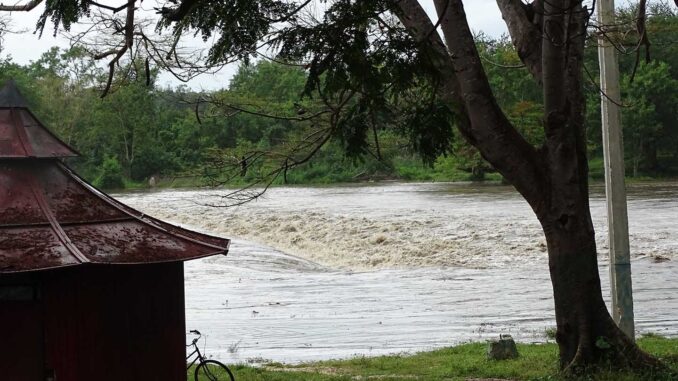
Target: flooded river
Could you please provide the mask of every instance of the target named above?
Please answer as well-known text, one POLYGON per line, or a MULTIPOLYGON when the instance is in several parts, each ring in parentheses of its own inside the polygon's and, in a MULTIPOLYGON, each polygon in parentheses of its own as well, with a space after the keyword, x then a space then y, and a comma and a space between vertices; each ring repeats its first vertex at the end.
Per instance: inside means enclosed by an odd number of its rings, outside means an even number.
MULTIPOLYGON (((217 208, 205 205, 220 204, 224 190, 174 190, 117 194, 118 199, 150 215, 234 240, 229 256, 209 258, 186 263, 187 328, 198 329, 207 335, 207 352, 227 362, 256 362, 266 360, 289 362, 418 351, 509 333, 521 341, 545 341, 545 329, 554 326, 553 304, 544 241, 538 222, 525 202, 510 187, 472 184, 390 184, 322 187, 290 187, 273 189, 254 202, 236 208, 217 208)), ((678 335, 678 184, 635 184, 629 188, 629 208, 637 330, 673 336, 678 335)), ((593 187, 591 207, 597 234, 603 282, 607 282, 605 207, 602 189, 593 187)))

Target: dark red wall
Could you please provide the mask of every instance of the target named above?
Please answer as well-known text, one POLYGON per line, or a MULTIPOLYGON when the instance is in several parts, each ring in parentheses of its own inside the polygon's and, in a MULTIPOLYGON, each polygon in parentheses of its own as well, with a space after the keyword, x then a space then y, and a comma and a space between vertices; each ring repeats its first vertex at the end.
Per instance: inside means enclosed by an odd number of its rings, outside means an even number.
POLYGON ((44 345, 44 370, 53 370, 58 381, 186 381, 185 360, 185 333, 183 271, 183 263, 132 265, 79 266, 75 268, 39 273, 38 277, 43 289, 41 297, 44 345))
POLYGON ((0 306, 0 380, 28 381, 43 380, 42 319, 42 311, 39 301, 1 301, 0 306))

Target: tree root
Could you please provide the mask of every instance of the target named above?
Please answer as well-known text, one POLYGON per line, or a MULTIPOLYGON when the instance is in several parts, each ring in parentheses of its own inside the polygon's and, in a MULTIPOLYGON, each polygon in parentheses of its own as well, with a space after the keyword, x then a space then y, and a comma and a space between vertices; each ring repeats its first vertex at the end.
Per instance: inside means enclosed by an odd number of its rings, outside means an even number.
POLYGON ((576 375, 597 370, 625 370, 642 372, 649 371, 662 371, 668 369, 659 359, 641 350, 638 346, 614 326, 610 337, 598 337, 595 347, 591 348, 586 342, 580 341, 576 354, 570 362, 563 367, 563 373, 567 375, 576 375))

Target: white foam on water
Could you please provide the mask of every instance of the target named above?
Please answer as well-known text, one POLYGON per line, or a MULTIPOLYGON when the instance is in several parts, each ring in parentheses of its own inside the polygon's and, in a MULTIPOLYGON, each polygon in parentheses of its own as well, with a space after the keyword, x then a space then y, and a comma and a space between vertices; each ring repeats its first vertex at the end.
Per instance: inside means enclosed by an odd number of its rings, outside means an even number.
MULTIPOLYGON (((263 198, 238 207, 218 208, 203 205, 221 203, 220 195, 227 194, 230 190, 168 191, 117 195, 121 200, 152 216, 202 228, 215 234, 258 242, 329 267, 356 270, 462 266, 472 268, 513 266, 519 263, 530 263, 546 257, 546 246, 541 227, 527 204, 510 187, 449 184, 392 184, 375 186, 271 189, 263 198)), ((674 220, 678 214, 678 190, 661 192, 647 187, 631 195, 629 204, 631 251, 636 258, 651 255, 678 259, 678 229, 674 220)), ((591 207, 600 255, 608 253, 604 199, 600 195, 593 195, 591 207)))

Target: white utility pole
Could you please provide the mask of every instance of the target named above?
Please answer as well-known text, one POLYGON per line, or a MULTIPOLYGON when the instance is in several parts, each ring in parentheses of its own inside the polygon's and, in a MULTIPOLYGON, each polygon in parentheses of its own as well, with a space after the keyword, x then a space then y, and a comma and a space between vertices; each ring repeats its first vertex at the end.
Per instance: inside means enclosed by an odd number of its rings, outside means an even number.
POLYGON ((598 23, 601 29, 598 39, 601 89, 602 136, 603 140, 608 225, 610 257, 610 282, 612 297, 612 315, 616 323, 630 338, 634 340, 634 320, 631 273, 627 208, 625 184, 623 145, 619 104, 621 103, 617 51, 609 39, 614 32, 616 22, 614 0, 598 0, 598 23))

